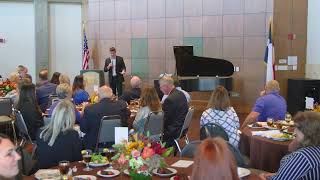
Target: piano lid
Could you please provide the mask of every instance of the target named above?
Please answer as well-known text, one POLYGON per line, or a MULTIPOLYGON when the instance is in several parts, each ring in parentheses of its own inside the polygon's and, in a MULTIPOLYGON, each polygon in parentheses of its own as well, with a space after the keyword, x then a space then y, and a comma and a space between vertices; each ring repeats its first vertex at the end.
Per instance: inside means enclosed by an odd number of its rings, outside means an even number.
POLYGON ((176 63, 177 75, 180 76, 230 76, 232 75, 234 71, 234 67, 232 63, 226 60, 222 59, 194 56, 193 53, 193 46, 174 46, 174 53, 176 61, 176 63))

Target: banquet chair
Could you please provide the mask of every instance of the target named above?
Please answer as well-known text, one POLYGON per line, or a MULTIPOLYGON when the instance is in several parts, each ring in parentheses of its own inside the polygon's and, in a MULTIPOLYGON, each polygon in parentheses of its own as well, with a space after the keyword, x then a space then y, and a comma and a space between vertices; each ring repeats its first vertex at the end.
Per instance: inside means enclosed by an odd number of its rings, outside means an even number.
POLYGON ((49 99, 47 107, 48 108, 52 107, 51 106, 54 102, 59 100, 58 96, 54 94, 50 95, 49 94, 49 99))
POLYGON ((111 147, 113 143, 114 145, 115 133, 115 127, 122 127, 121 121, 121 117, 118 115, 113 115, 109 116, 106 116, 102 117, 100 124, 96 146, 95 150, 96 152, 100 152, 104 147, 111 147))
POLYGON ((183 138, 184 138, 186 144, 189 144, 189 139, 187 135, 188 130, 191 123, 191 122, 193 115, 194 111, 194 107, 190 106, 192 107, 189 107, 188 111, 185 118, 184 123, 181 129, 179 136, 175 139, 174 140, 175 143, 177 147, 179 152, 181 153, 181 148, 179 144, 179 140, 183 138))
POLYGON ((200 140, 195 140, 197 141, 193 141, 186 145, 182 150, 180 154, 180 157, 193 158, 198 146, 199 146, 201 142, 200 140))
POLYGON ((225 141, 229 141, 229 139, 228 135, 225 131, 224 128, 219 125, 215 123, 208 123, 201 127, 200 132, 200 140, 203 140, 207 138, 208 137, 220 137, 224 139, 225 141))
POLYGON ((15 117, 15 122, 17 129, 18 127, 19 134, 22 139, 18 146, 21 157, 21 165, 22 173, 26 175, 27 174, 29 173, 32 167, 32 160, 34 157, 37 146, 35 142, 33 142, 29 134, 29 132, 23 117, 20 111, 16 109, 13 109, 13 110, 15 117), (31 155, 27 153, 24 149, 27 142, 29 142, 32 146, 32 151, 31 155))
POLYGON ((227 133, 225 132, 224 128, 219 125, 215 123, 206 123, 200 130, 200 140, 203 140, 209 137, 211 138, 218 137, 222 138, 223 139, 227 142, 229 149, 232 153, 233 154, 238 166, 241 167, 247 167, 247 166, 244 159, 242 154, 241 153, 238 148, 235 147, 228 142, 229 141, 229 137, 227 133))
POLYGON ((6 129, 6 134, 10 135, 9 128, 10 130, 9 126, 11 126, 14 139, 15 145, 17 142, 16 133, 14 124, 14 120, 12 112, 12 106, 13 104, 10 98, 0 98, 0 125, 4 125, 7 126, 6 129))
POLYGON ((164 115, 163 111, 153 111, 151 112, 150 112, 145 123, 144 128, 144 133, 142 133, 146 135, 148 133, 150 134, 150 138, 154 140, 160 140, 163 134, 164 115))

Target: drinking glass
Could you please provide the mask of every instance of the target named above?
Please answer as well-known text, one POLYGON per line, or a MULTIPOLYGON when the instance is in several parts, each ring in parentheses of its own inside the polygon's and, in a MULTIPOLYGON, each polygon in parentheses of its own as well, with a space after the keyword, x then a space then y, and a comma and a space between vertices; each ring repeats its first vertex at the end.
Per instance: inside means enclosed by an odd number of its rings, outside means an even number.
POLYGON ((113 161, 111 159, 115 154, 116 153, 114 149, 110 148, 108 149, 107 149, 105 153, 107 158, 109 161, 109 162, 113 161))
POLYGON ((83 171, 90 171, 93 169, 89 167, 89 162, 91 161, 92 151, 93 150, 86 149, 88 150, 84 150, 83 153, 83 159, 86 164, 86 168, 83 169, 83 171))
POLYGON ((59 164, 59 169, 62 176, 62 179, 68 179, 67 176, 69 171, 70 163, 71 162, 67 161, 63 160, 65 161, 60 161, 59 164))
POLYGON ((290 113, 286 113, 285 117, 285 121, 288 123, 291 121, 292 117, 290 113))
POLYGON ((274 122, 274 119, 272 118, 267 118, 267 124, 268 126, 272 126, 274 122))

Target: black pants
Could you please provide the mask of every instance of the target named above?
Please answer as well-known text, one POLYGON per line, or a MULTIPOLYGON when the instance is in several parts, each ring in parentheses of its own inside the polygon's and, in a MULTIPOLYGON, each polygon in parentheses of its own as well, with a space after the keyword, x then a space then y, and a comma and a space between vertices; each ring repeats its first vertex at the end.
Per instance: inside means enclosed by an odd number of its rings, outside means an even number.
POLYGON ((114 95, 117 95, 118 97, 122 95, 122 82, 119 78, 118 76, 112 76, 112 77, 110 81, 110 85, 112 89, 114 95), (116 93, 117 91, 118 93, 118 94, 116 93))

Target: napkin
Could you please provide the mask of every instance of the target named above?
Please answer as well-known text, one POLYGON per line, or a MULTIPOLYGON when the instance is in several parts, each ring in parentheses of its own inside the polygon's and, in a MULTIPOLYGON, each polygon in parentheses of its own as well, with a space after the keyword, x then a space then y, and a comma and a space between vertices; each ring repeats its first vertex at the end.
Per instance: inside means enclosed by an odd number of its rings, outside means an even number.
POLYGON ((281 132, 278 130, 269 130, 267 131, 252 131, 252 135, 254 136, 269 137, 275 134, 279 134, 281 132))
POLYGON ((186 168, 193 164, 193 161, 185 160, 180 160, 171 165, 172 167, 185 168, 186 168))
POLYGON ((119 144, 120 143, 124 140, 128 141, 128 127, 115 127, 115 144, 119 144))

